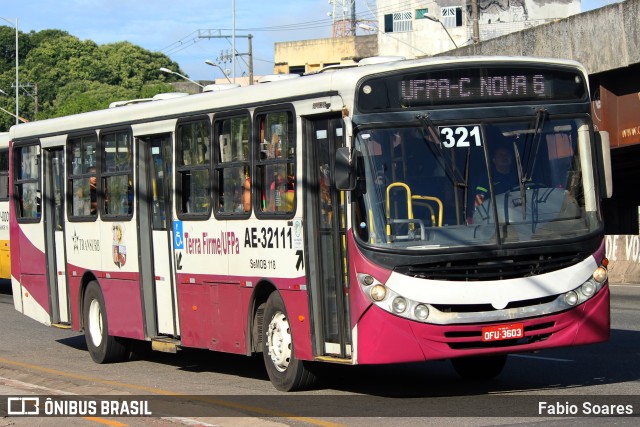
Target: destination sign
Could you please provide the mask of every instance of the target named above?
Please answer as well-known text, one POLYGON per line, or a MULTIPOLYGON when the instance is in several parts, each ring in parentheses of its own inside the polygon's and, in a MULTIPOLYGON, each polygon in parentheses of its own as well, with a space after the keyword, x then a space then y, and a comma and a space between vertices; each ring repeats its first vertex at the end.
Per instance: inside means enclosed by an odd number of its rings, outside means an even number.
POLYGON ((476 67, 468 68, 426 70, 418 73, 378 77, 365 82, 360 86, 358 105, 362 111, 403 108, 439 106, 467 104, 483 104, 525 102, 549 102, 586 101, 586 83, 579 72, 562 69, 534 67, 476 67))
POLYGON ((510 74, 475 78, 467 77, 413 78, 402 80, 401 85, 401 99, 410 102, 415 101, 422 102, 447 103, 462 100, 483 100, 489 98, 509 99, 518 98, 526 98, 530 99, 545 98, 549 92, 545 89, 545 79, 542 74, 538 74, 529 76, 521 74, 516 75, 510 74))

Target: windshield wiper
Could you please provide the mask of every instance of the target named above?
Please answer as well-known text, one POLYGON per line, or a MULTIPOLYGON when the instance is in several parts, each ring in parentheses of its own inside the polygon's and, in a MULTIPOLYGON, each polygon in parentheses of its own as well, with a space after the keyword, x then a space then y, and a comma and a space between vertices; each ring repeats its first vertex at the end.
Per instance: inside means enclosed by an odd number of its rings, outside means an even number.
MULTIPOLYGON (((459 175, 449 154, 445 155, 442 149, 437 149, 434 144, 428 144, 428 147, 436 157, 440 158, 447 174, 449 175, 456 187, 466 187, 466 182, 464 178, 459 175)), ((428 114, 418 114, 416 117, 422 124, 431 136, 433 141, 441 145, 441 143, 438 129, 430 119, 428 114)))
POLYGON ((527 153, 527 161, 523 176, 521 178, 522 182, 527 182, 531 181, 532 177, 531 175, 534 169, 538 154, 543 131, 546 119, 547 119, 548 113, 544 108, 540 108, 536 113, 536 120, 534 128, 534 135, 532 143, 528 148, 527 153))
POLYGON ((536 119, 534 127, 534 134, 532 142, 533 143, 525 145, 527 160, 524 171, 516 142, 513 143, 514 151, 516 162, 518 177, 519 188, 522 201, 523 216, 523 220, 526 220, 527 202, 527 197, 525 187, 525 183, 532 181, 532 174, 536 163, 543 131, 548 114, 548 113, 544 108, 540 108, 536 113, 536 119))
POLYGON ((527 198, 525 189, 524 185, 525 183, 525 179, 523 176, 523 172, 521 160, 519 155, 519 151, 517 147, 517 144, 514 140, 513 144, 514 154, 516 162, 517 171, 520 194, 522 201, 523 221, 526 220, 527 202, 527 198))

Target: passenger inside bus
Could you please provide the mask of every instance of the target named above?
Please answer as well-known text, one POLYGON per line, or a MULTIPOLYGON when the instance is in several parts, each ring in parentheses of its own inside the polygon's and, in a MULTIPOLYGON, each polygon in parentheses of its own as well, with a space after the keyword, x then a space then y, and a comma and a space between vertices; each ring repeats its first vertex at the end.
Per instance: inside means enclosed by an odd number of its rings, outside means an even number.
POLYGON ((94 216, 97 212, 97 186, 96 167, 89 167, 86 172, 91 174, 89 179, 90 193, 90 214, 94 216))
POLYGON ((251 181, 250 176, 248 170, 247 170, 245 179, 243 183, 243 189, 242 204, 245 214, 251 210, 251 181))
POLYGON ((274 176, 269 188, 267 203, 267 210, 271 212, 293 212, 294 187, 294 176, 285 176, 286 174, 277 171, 274 176))

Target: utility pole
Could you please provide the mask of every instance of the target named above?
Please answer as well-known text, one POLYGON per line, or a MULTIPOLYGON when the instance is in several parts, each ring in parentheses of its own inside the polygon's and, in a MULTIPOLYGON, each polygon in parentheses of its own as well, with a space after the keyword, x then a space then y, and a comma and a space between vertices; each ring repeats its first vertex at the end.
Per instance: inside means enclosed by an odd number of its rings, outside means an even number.
POLYGON ((249 58, 248 66, 249 70, 249 84, 253 86, 253 63, 252 44, 252 40, 253 36, 251 34, 245 35, 223 35, 220 30, 198 30, 198 38, 205 38, 209 39, 220 38, 248 38, 248 53, 237 53, 234 48, 230 56, 231 62, 235 61, 235 56, 248 56, 249 58), (215 31, 219 34, 214 34, 215 31))
POLYGON ((351 25, 351 35, 355 36, 356 34, 357 23, 356 20, 356 4, 355 0, 351 1, 351 21, 350 19, 351 25))
POLYGON ((471 0, 472 18, 473 40, 474 44, 478 44, 480 40, 479 34, 478 11, 478 0, 471 0))

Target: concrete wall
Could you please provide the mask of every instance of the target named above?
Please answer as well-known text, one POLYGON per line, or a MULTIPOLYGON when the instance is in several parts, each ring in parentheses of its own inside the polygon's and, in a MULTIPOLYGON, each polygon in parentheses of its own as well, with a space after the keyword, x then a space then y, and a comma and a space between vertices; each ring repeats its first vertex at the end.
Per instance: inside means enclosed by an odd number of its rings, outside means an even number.
POLYGON ((640 62, 640 0, 626 0, 625 2, 613 4, 605 7, 518 32, 439 54, 460 56, 469 55, 506 55, 566 58, 576 60, 584 64, 590 75, 623 67, 640 62))
POLYGON ((606 255, 610 262, 609 267, 609 278, 612 283, 640 283, 639 279, 640 275, 640 236, 636 235, 610 235, 606 237, 606 255))

